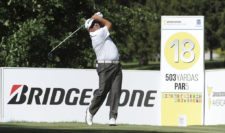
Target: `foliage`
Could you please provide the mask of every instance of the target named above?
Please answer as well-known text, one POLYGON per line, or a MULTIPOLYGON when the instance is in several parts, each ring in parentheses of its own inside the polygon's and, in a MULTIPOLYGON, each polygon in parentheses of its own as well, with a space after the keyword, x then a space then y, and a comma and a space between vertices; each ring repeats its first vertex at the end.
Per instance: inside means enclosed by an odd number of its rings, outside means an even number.
POLYGON ((180 0, 163 1, 153 0, 149 1, 145 0, 75 0, 23 0, 19 1, 13 0, 1 0, 0 5, 0 66, 37 67, 64 67, 87 68, 94 67, 95 59, 95 55, 92 49, 90 38, 86 29, 81 30, 69 39, 53 53, 53 57, 49 59, 47 55, 49 51, 84 23, 84 19, 91 17, 95 12, 100 11, 113 23, 113 29, 111 32, 111 36, 118 46, 120 51, 122 62, 137 62, 141 65, 145 65, 150 61, 158 60, 158 56, 160 53, 160 19, 162 15, 205 15, 205 49, 211 51, 217 48, 225 49, 225 1, 201 0, 188 0, 184 1, 180 0))

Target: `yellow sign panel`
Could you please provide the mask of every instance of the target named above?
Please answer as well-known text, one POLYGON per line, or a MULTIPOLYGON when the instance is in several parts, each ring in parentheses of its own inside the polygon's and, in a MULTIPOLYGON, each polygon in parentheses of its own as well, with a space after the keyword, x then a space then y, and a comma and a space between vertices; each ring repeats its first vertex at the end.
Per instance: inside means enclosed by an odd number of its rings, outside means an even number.
POLYGON ((203 114, 204 80, 204 16, 162 16, 161 25, 161 61, 160 65, 161 77, 161 124, 167 126, 178 126, 199 125, 203 125, 203 114))
POLYGON ((165 50, 165 57, 168 63, 169 64, 176 69, 186 69, 190 68, 198 61, 199 57, 200 50, 199 48, 199 44, 195 37, 190 34, 186 32, 178 32, 170 37, 166 43, 165 50))
POLYGON ((162 118, 161 121, 162 125, 170 126, 171 125, 185 126, 190 125, 197 125, 201 124, 202 118, 202 102, 203 104, 202 97, 202 93, 162 93, 161 106, 162 106, 161 117, 162 118))

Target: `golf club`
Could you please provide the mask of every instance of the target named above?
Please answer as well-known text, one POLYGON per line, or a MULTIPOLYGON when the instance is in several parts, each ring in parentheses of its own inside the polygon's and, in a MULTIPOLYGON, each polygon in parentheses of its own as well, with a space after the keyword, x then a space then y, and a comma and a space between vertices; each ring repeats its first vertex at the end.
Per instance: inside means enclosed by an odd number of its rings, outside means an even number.
POLYGON ((48 57, 51 58, 52 56, 52 52, 56 49, 61 45, 64 43, 62 42, 64 42, 68 39, 74 34, 82 28, 85 26, 83 25, 81 25, 81 26, 68 36, 56 46, 48 53, 48 57))

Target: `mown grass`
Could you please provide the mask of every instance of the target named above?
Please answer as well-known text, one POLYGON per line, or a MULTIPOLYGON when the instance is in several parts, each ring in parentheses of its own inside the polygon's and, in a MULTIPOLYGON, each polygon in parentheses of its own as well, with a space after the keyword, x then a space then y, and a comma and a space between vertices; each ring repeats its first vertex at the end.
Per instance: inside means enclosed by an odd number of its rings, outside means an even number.
POLYGON ((0 132, 3 133, 14 133, 18 132, 23 133, 71 133, 148 133, 146 132, 153 133, 224 133, 225 131, 225 125, 207 126, 198 126, 178 127, 155 126, 147 125, 126 125, 122 124, 117 126, 110 126, 102 124, 94 124, 93 126, 89 126, 84 123, 71 122, 61 123, 48 123, 20 122, 11 122, 7 123, 0 123, 0 132))
MULTIPOLYGON (((160 62, 149 62, 148 65, 139 65, 138 62, 132 62, 128 63, 122 62, 123 69, 139 70, 160 70, 160 62)), ((207 60, 206 62, 205 60, 205 69, 216 69, 225 68, 225 61, 223 60, 215 60, 211 61, 207 60)))

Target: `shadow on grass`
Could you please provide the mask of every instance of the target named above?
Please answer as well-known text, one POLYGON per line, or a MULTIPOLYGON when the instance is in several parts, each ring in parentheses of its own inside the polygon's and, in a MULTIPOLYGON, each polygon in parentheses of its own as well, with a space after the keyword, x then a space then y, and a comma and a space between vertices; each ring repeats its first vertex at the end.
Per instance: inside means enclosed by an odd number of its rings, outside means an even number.
MULTIPOLYGON (((19 127, 15 126, 0 126, 0 132, 3 133, 170 133, 168 132, 151 131, 129 130, 108 130, 92 129, 94 130, 88 129, 47 129, 31 128, 25 128, 18 126, 19 127)), ((175 132, 178 133, 180 132, 175 132)))
POLYGON ((160 68, 160 64, 158 63, 150 63, 147 65, 140 65, 137 63, 129 63, 131 64, 127 63, 129 64, 123 64, 122 67, 124 69, 129 69, 133 70, 131 69, 136 70, 159 70, 160 68))
POLYGON ((205 64, 205 69, 212 69, 225 68, 225 60, 223 61, 206 61, 205 64))

